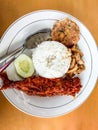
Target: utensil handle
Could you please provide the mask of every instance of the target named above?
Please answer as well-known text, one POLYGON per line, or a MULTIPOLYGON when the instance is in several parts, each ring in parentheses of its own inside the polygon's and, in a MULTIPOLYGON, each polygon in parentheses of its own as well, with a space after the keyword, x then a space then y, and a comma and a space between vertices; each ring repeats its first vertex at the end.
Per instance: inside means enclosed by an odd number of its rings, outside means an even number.
POLYGON ((15 57, 13 57, 10 61, 6 62, 0 69, 0 73, 4 71, 15 59, 15 57))
POLYGON ((2 56, 4 57, 0 58, 0 64, 1 64, 5 61, 11 58, 17 54, 25 48, 22 46, 18 48, 14 51, 8 55, 6 56, 2 56))

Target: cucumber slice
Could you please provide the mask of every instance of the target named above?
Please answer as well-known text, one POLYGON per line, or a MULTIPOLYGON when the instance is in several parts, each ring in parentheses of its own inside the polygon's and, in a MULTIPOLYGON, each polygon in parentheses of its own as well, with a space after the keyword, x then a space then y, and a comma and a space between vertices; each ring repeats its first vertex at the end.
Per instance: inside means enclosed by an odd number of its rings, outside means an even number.
POLYGON ((32 76, 34 72, 34 68, 32 59, 28 56, 24 54, 21 54, 20 56, 15 59, 14 64, 17 72, 21 77, 26 78, 32 76))
POLYGON ((14 81, 19 81, 23 80, 23 78, 17 74, 15 66, 13 62, 6 68, 6 72, 9 80, 14 81))

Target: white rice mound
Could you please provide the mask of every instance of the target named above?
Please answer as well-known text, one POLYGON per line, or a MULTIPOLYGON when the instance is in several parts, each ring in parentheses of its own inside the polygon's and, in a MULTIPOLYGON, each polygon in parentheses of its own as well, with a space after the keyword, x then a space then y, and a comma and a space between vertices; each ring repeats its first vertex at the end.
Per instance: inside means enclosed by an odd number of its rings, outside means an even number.
POLYGON ((32 58, 36 72, 41 76, 47 78, 56 78, 64 76, 64 75, 68 70, 70 66, 71 60, 71 54, 68 50, 66 46, 61 43, 54 41, 45 41, 43 42, 39 45, 38 46, 33 52, 32 58))

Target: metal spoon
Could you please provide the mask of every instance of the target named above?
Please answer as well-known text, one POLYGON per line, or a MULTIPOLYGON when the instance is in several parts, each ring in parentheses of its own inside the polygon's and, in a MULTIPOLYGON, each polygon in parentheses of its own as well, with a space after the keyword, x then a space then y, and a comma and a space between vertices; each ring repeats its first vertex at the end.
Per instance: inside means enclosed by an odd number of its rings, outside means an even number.
POLYGON ((24 45, 18 48, 14 51, 8 55, 1 58, 0 60, 0 64, 4 63, 4 61, 8 60, 4 65, 0 67, 0 72, 1 72, 7 68, 10 64, 11 63, 15 60, 16 57, 20 54, 26 49, 31 49, 37 47, 37 45, 44 41, 46 41, 50 39, 51 39, 50 32, 51 34, 51 29, 47 28, 40 30, 35 33, 31 35, 26 39, 24 44, 22 44, 24 45))

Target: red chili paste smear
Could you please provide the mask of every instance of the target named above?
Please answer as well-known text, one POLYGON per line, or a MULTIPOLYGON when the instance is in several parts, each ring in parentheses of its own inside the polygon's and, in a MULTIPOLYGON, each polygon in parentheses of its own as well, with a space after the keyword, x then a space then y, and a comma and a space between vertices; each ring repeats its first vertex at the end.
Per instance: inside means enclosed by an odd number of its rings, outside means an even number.
POLYGON ((34 95, 43 96, 47 96, 64 95, 68 95, 75 96, 80 90, 82 86, 79 78, 78 77, 70 78, 64 77, 66 78, 60 78, 50 79, 38 76, 34 76, 23 80, 24 81, 10 81, 7 76, 6 73, 2 73, 1 75, 0 73, 0 77, 3 81, 3 85, 0 90, 11 88, 14 88, 22 91, 28 95, 34 95))

